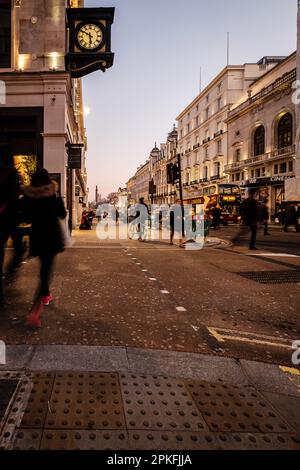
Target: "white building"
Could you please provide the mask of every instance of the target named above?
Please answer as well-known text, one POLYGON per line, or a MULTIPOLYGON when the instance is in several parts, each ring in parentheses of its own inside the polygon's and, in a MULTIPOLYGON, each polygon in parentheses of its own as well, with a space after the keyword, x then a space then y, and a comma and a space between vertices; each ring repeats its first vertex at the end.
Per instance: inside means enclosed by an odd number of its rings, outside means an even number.
POLYGON ((254 64, 235 65, 225 67, 215 78, 177 117, 178 125, 178 151, 181 156, 182 180, 184 189, 183 196, 186 203, 198 197, 200 189, 212 183, 228 182, 228 178, 224 171, 227 160, 228 137, 226 120, 229 112, 233 106, 239 103, 251 83, 257 78, 276 65, 278 58, 269 58, 254 64))
POLYGON ((280 205, 285 199, 285 180, 295 179, 296 161, 295 143, 296 139, 296 110, 292 99, 293 91, 293 85, 296 79, 296 52, 278 63, 275 67, 253 82, 243 96, 240 104, 232 109, 227 119, 228 133, 228 163, 225 169, 229 176, 230 182, 238 184, 244 187, 252 187, 257 189, 257 195, 262 199, 268 199, 270 214, 273 218, 280 205))

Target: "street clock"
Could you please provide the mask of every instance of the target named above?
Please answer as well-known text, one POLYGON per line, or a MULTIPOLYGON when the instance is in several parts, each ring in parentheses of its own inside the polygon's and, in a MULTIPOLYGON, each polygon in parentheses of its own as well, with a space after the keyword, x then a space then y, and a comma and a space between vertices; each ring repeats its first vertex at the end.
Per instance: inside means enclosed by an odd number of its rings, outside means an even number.
POLYGON ((111 50, 111 29, 114 19, 114 8, 68 8, 67 13, 68 45, 69 45, 65 60, 67 69, 73 78, 79 78, 98 70, 104 71, 113 65, 114 55, 111 50))

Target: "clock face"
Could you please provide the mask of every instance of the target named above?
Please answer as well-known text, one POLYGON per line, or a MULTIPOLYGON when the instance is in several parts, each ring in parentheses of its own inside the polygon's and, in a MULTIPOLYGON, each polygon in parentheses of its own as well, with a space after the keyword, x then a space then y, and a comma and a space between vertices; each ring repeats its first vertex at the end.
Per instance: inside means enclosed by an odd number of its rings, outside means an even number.
POLYGON ((103 41, 103 32, 99 25, 95 24, 84 24, 78 31, 77 36, 77 40, 80 46, 85 49, 87 50, 91 50, 95 49, 99 47, 103 41))

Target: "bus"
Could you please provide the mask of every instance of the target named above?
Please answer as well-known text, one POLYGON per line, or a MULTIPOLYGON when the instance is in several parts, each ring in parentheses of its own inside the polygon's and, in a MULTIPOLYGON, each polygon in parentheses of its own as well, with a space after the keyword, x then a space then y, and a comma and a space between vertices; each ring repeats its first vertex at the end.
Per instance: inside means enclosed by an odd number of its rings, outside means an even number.
POLYGON ((238 224, 242 218, 240 217, 242 197, 242 192, 239 185, 231 184, 212 184, 201 189, 199 194, 203 202, 206 213, 209 213, 211 208, 215 205, 219 205, 222 211, 222 221, 223 225, 227 225, 230 223, 238 224))

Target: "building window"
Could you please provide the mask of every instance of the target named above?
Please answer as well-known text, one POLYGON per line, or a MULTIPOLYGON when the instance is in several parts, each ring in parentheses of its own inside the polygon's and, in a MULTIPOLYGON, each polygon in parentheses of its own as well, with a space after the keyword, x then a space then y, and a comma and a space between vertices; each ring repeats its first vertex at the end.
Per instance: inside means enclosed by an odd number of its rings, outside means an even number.
POLYGON ((203 172, 203 178, 207 180, 208 178, 208 168, 209 167, 205 166, 203 172))
POLYGON ((222 154, 222 140, 219 140, 217 143, 217 152, 218 154, 222 154))
POLYGON ((261 174, 261 169, 259 168, 255 170, 255 174, 256 178, 260 178, 261 174))
POLYGON ((274 174, 277 175, 278 173, 278 164, 275 164, 274 167, 274 174))
POLYGON ((245 174, 244 170, 241 174, 241 179, 242 181, 245 180, 245 174))
POLYGON ((236 173, 235 177, 236 181, 240 181, 240 173, 236 173))
POLYGON ((278 148, 280 149, 288 147, 292 145, 293 141, 293 118, 291 114, 290 113, 286 113, 280 120, 278 124, 278 148))
POLYGON ((217 103, 217 110, 220 111, 222 106, 222 99, 220 98, 218 98, 217 103))
POLYGON ((254 178, 254 170, 251 170, 251 178, 254 178))
POLYGON ((263 155, 265 152, 265 130, 264 126, 260 126, 255 130, 254 137, 254 156, 256 156, 263 155))
POLYGON ((210 107, 206 108, 205 112, 206 118, 207 121, 209 118, 210 108, 208 108, 210 107))
POLYGON ((11 47, 12 43, 11 36, 11 0, 0 0, 0 15, 1 19, 0 24, 0 68, 11 68, 11 47))
POLYGON ((218 84, 218 93, 220 93, 222 88, 222 82, 218 84))
POLYGON ((293 172, 293 161, 289 161, 288 164, 288 170, 289 172, 293 172))
POLYGON ((241 149, 239 148, 240 149, 236 149, 235 156, 235 160, 237 163, 240 162, 241 158, 241 149))
POLYGON ((207 146, 205 149, 205 160, 208 160, 209 158, 209 149, 207 146))
POLYGON ((190 131, 190 125, 188 122, 187 127, 187 133, 191 132, 190 131))
POLYGON ((265 176, 265 167, 263 167, 261 171, 262 172, 262 176, 265 176))
POLYGON ((199 116, 196 116, 195 121, 195 127, 198 127, 199 125, 199 116))
POLYGON ((210 98, 209 93, 206 97, 206 103, 209 103, 209 96, 210 98))
POLYGON ((233 173, 231 176, 231 181, 234 182, 235 182, 235 176, 233 173))
POLYGON ((216 162, 215 165, 215 176, 219 178, 220 176, 221 164, 220 162, 216 162))
POLYGON ((283 163, 281 163, 280 166, 280 173, 286 173, 287 171, 287 163, 285 162, 283 163))

